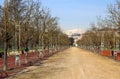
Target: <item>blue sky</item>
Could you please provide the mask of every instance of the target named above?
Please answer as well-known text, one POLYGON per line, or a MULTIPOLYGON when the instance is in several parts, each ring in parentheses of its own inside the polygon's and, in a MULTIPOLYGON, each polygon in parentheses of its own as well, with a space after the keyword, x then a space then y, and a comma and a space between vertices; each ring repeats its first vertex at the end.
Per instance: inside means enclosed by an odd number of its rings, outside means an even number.
MULTIPOLYGON (((59 22, 60 26, 62 29, 62 30, 77 29, 75 28, 83 29, 87 29, 89 28, 89 24, 93 22, 96 22, 97 20, 97 16, 102 16, 103 18, 106 14, 107 13, 107 9, 106 9, 108 4, 112 4, 115 3, 115 0, 41 0, 42 6, 49 8, 51 12, 52 16, 56 16, 59 17, 59 22)), ((3 4, 3 1, 5 0, 0 0, 0 4, 3 4)))
POLYGON ((42 1, 42 5, 45 6, 46 6, 50 9, 53 16, 56 16, 60 18, 59 21, 60 25, 63 30, 74 29, 74 28, 77 29, 75 28, 83 29, 87 29, 89 28, 89 24, 97 21, 97 16, 99 16, 104 17, 107 13, 107 5, 112 4, 116 3, 115 2, 115 0, 40 0, 42 1))

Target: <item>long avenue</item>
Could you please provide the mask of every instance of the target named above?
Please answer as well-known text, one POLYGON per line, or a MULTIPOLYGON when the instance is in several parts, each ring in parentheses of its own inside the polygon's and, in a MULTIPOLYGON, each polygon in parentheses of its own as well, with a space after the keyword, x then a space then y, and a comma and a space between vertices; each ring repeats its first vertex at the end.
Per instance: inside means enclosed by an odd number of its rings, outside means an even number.
POLYGON ((111 59, 104 57, 103 57, 99 55, 82 49, 74 47, 72 47, 57 54, 51 57, 50 58, 39 63, 37 63, 33 66, 27 68, 23 71, 27 71, 27 72, 16 75, 11 79, 120 79, 120 63, 111 59))

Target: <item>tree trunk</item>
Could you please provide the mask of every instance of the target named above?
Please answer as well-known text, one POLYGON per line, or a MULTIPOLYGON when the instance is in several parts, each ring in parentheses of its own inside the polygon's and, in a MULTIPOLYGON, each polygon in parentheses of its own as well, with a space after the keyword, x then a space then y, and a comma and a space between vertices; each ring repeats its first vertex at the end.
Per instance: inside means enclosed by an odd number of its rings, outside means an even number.
POLYGON ((25 62, 27 65, 28 61, 28 51, 26 51, 26 50, 28 47, 28 42, 24 43, 27 44, 25 46, 25 62))
POLYGON ((4 41, 4 63, 3 70, 6 71, 7 69, 7 41, 4 41))

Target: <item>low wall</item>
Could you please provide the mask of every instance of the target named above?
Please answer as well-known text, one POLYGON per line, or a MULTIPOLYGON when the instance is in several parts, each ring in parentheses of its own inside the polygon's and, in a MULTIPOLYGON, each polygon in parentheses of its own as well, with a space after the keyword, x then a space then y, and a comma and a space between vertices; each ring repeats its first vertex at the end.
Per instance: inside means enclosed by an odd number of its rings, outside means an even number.
POLYGON ((111 57, 111 51, 109 50, 103 50, 102 52, 101 50, 101 55, 109 57, 111 57))
POLYGON ((120 61, 120 53, 117 53, 117 55, 116 59, 120 61))

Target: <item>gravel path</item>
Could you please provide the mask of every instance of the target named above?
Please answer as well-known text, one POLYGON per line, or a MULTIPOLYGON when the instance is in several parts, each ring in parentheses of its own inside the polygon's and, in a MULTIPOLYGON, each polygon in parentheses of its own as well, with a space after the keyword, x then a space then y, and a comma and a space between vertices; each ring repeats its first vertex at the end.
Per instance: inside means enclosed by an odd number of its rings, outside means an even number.
POLYGON ((53 56, 48 59, 43 61, 40 63, 36 63, 35 66, 32 66, 25 69, 24 71, 26 71, 25 73, 19 74, 13 77, 12 79, 120 79, 120 62, 115 61, 111 59, 92 53, 88 51, 83 50, 75 47, 71 47, 73 48, 70 48, 53 56))

